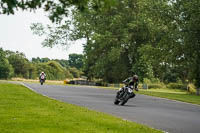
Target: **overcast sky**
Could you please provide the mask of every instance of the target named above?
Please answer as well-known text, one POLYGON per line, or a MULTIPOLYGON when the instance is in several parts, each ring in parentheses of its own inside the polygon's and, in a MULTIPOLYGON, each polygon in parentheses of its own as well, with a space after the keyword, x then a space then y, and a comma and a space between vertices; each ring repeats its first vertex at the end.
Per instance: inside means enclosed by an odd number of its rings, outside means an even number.
POLYGON ((10 16, 4 15, 0 15, 0 47, 4 49, 5 50, 9 50, 23 52, 29 60, 33 57, 39 57, 44 58, 42 57, 47 57, 51 59, 67 59, 69 54, 72 53, 76 53, 81 54, 83 51, 82 42, 80 41, 70 46, 70 47, 67 51, 61 48, 53 47, 55 48, 49 49, 51 48, 42 47, 41 42, 42 42, 44 38, 36 35, 33 35, 31 30, 30 29, 30 24, 33 23, 39 22, 45 24, 50 24, 49 20, 45 15, 42 10, 40 10, 35 13, 26 11, 26 12, 19 11, 14 14, 16 15, 8 15, 10 16))

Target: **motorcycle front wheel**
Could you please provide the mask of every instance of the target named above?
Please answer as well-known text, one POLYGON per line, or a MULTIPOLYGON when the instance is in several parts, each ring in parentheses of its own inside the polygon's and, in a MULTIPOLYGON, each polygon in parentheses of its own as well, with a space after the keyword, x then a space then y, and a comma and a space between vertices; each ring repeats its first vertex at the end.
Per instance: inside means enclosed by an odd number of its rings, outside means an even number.
POLYGON ((127 94, 123 101, 122 101, 120 105, 123 105, 121 106, 125 105, 125 104, 128 100, 130 97, 130 96, 131 95, 127 94))
POLYGON ((114 102, 115 105, 117 105, 121 102, 116 98, 114 102))

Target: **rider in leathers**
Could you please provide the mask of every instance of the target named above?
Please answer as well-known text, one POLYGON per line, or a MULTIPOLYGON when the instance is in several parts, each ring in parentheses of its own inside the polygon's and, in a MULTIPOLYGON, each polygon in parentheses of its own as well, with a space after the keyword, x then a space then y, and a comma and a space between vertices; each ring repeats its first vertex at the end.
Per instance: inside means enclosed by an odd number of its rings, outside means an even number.
MULTIPOLYGON (((125 87, 122 87, 119 91, 119 93, 123 91, 124 92, 126 91, 124 90, 128 87, 132 89, 133 90, 134 88, 137 92, 138 90, 138 86, 139 82, 138 77, 137 75, 132 76, 134 77, 130 77, 124 80, 123 82, 125 85, 125 87)), ((133 95, 129 98, 131 98, 135 97, 135 93, 133 91, 133 95)))
POLYGON ((44 83, 46 79, 46 74, 43 72, 41 72, 39 76, 39 80, 44 79, 44 83))

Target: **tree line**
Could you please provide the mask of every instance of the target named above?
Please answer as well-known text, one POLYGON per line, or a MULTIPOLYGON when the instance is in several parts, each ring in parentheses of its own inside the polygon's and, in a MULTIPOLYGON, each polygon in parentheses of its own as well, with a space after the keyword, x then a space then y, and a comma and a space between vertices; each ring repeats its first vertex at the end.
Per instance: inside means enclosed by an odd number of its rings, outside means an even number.
POLYGON ((83 64, 83 60, 82 62, 83 55, 79 54, 70 54, 69 56, 69 60, 60 59, 62 60, 55 59, 43 58, 36 57, 38 58, 32 58, 31 62, 27 59, 23 53, 17 51, 15 52, 8 50, 4 50, 0 47, 0 79, 9 79, 13 77, 19 77, 29 79, 38 79, 39 75, 42 71, 46 73, 47 77, 47 79, 52 80, 62 80, 68 78, 72 79, 73 78, 79 78, 83 74, 82 70, 83 64))
MULTIPOLYGON (((195 83, 196 87, 200 87, 200 65, 200 15, 199 10, 200 4, 200 0, 119 0, 101 0, 88 0, 73 2, 57 0, 57 3, 52 2, 47 4, 40 1, 31 8, 40 8, 37 4, 41 5, 45 4, 49 6, 47 12, 50 12, 50 19, 54 22, 55 19, 58 23, 57 27, 44 26, 40 24, 34 24, 31 27, 35 34, 42 34, 47 36, 47 39, 45 39, 43 45, 51 47, 55 45, 69 45, 65 40, 69 40, 72 41, 85 38, 86 42, 84 45, 84 65, 83 70, 89 79, 99 78, 104 81, 113 83, 120 82, 125 78, 130 76, 134 73, 139 75, 141 81, 146 78, 152 81, 173 82, 181 81, 185 83, 190 82, 195 83), (70 2, 67 4, 64 2, 70 2)), ((9 10, 2 10, 9 14, 9 10)))

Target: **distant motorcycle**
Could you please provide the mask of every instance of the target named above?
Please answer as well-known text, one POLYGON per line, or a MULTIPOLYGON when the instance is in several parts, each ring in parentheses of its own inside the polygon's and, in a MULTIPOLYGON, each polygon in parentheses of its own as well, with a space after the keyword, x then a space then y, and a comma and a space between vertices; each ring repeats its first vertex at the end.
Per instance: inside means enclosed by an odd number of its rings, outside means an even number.
POLYGON ((116 105, 121 104, 119 105, 123 105, 122 106, 126 104, 129 99, 135 96, 135 94, 133 92, 133 88, 125 86, 121 88, 120 88, 117 93, 114 103, 116 105))
POLYGON ((45 77, 46 76, 42 75, 40 77, 40 83, 42 86, 44 82, 45 84, 45 77))

